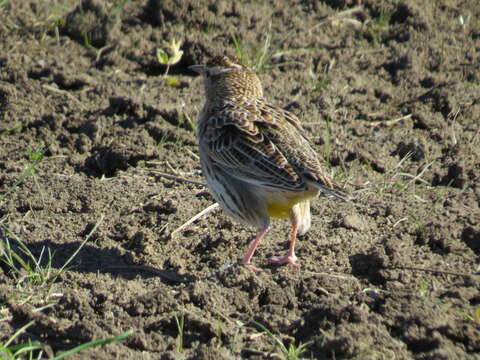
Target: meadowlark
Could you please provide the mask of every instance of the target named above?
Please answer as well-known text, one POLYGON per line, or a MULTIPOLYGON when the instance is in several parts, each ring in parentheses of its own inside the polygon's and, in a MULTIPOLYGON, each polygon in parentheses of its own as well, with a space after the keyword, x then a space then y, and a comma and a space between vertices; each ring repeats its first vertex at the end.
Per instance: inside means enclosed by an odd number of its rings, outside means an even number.
POLYGON ((345 201, 349 198, 327 173, 324 166, 309 142, 298 118, 290 112, 269 103, 263 96, 262 85, 255 71, 226 56, 220 56, 214 58, 205 65, 194 65, 189 67, 203 76, 206 100, 197 120, 197 134, 202 171, 213 196, 227 214, 239 222, 251 225, 257 228, 256 237, 250 244, 242 263, 254 272, 262 271, 251 264, 251 259, 260 241, 264 238, 270 227, 270 218, 289 218, 291 222, 290 244, 287 255, 271 257, 270 262, 277 264, 289 264, 297 268, 299 267, 295 253, 295 243, 297 236, 305 234, 311 227, 310 200, 320 193, 345 201))

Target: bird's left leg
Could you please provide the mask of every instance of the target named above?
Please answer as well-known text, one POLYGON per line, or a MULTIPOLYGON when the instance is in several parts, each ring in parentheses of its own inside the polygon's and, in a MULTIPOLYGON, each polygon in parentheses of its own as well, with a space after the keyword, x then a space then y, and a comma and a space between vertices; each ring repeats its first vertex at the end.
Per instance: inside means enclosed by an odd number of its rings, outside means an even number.
POLYGON ((259 273, 263 271, 259 268, 258 268, 251 264, 251 258, 252 258, 257 246, 267 233, 270 227, 268 218, 265 222, 258 230, 255 238, 251 243, 248 249, 246 254, 241 261, 249 270, 255 273, 259 273))

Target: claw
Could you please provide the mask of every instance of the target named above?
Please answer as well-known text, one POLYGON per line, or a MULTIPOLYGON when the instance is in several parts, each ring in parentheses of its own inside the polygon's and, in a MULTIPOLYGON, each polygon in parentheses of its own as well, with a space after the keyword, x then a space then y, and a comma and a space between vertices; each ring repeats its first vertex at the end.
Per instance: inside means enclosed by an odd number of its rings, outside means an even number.
POLYGON ((300 264, 297 263, 297 257, 294 255, 287 255, 283 256, 274 256, 269 259, 269 263, 279 265, 288 264, 296 269, 300 269, 300 264))

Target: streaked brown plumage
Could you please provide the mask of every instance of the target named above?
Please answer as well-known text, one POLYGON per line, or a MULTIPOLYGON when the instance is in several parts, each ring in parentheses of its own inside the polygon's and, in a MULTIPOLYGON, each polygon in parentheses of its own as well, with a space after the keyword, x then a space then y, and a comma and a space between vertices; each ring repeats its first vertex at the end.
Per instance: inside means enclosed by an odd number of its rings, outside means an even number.
POLYGON ((189 67, 203 75, 206 95, 206 101, 198 117, 198 137, 200 158, 204 175, 215 199, 229 215, 240 222, 254 226, 258 229, 257 236, 251 244, 242 262, 253 271, 260 271, 251 264, 251 259, 258 244, 268 231, 271 217, 290 218, 292 225, 289 250, 286 256, 272 258, 271 262, 281 264, 287 263, 298 268, 294 251, 295 240, 298 234, 304 234, 310 227, 310 200, 320 193, 343 200, 347 200, 340 187, 330 178, 306 137, 299 119, 291 113, 269 103, 264 99, 261 83, 255 72, 227 57, 215 57, 205 65, 196 65, 189 67))

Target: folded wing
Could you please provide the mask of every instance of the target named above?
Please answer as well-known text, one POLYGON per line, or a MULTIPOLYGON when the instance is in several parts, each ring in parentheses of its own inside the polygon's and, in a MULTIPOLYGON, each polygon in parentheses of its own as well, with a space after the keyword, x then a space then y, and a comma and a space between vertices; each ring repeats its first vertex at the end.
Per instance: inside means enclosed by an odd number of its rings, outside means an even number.
POLYGON ((256 102, 232 103, 226 103, 215 110, 205 125, 201 139, 204 143, 204 147, 213 163, 218 167, 241 180, 262 187, 291 191, 301 191, 306 189, 307 182, 317 186, 321 191, 328 195, 343 198, 338 186, 327 176, 308 140, 304 135, 302 127, 298 119, 292 114, 269 104, 258 98, 256 102))

